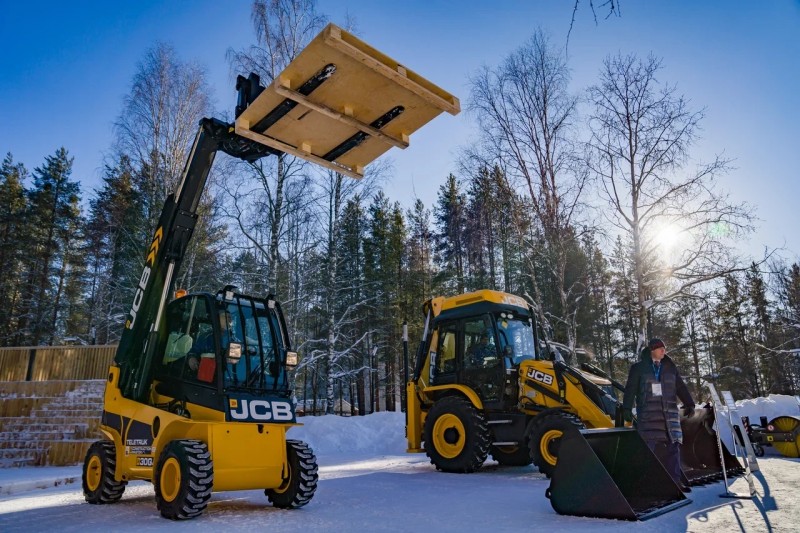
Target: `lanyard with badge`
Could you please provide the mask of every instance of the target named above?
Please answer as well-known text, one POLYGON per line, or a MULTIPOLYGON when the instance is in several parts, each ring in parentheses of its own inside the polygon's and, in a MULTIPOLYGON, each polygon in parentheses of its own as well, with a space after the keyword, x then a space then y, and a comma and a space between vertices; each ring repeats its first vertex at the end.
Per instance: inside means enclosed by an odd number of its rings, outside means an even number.
POLYGON ((652 392, 653 396, 657 396, 658 397, 662 396, 662 385, 660 382, 660 373, 662 368, 661 364, 657 364, 653 363, 653 368, 656 380, 656 382, 652 384, 652 392))

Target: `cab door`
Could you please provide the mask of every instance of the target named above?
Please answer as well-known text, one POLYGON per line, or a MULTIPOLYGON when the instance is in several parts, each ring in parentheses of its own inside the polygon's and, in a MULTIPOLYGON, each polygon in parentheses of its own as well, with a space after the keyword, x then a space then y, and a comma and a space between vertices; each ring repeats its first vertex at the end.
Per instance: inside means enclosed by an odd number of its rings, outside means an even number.
POLYGON ((460 327, 459 382, 475 390, 483 401, 489 403, 502 400, 504 372, 494 321, 491 315, 487 314, 481 316, 462 319, 460 327))
POLYGON ((154 364, 154 377, 158 382, 156 389, 158 393, 181 401, 221 410, 222 406, 222 397, 219 389, 220 381, 219 328, 217 314, 210 295, 204 294, 197 294, 183 297, 172 302, 166 308, 166 317, 158 358, 154 364))

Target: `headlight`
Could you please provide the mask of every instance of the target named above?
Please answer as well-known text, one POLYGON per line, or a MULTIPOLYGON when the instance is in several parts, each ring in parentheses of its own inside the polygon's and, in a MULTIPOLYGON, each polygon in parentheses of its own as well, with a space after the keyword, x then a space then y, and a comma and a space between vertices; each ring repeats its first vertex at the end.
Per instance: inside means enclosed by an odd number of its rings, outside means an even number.
POLYGON ((235 364, 240 360, 242 352, 242 345, 239 343, 230 343, 228 348, 227 359, 230 364, 235 364))

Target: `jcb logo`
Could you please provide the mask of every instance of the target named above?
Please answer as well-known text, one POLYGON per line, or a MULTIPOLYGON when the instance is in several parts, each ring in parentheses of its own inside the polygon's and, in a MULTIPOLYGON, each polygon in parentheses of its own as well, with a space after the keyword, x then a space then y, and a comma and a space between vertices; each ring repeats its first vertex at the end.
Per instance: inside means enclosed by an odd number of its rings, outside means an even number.
POLYGON ((229 410, 231 418, 235 420, 246 421, 290 421, 294 419, 291 403, 284 401, 273 401, 253 399, 249 400, 245 399, 231 399, 229 405, 229 410))
POLYGON ((151 272, 150 267, 146 266, 145 267, 136 290, 132 307, 129 313, 129 318, 126 324, 126 328, 131 329, 135 322, 143 297, 151 272))
POLYGON ((532 368, 527 371, 527 377, 532 378, 532 379, 543 383, 546 385, 551 385, 553 382, 553 376, 549 374, 544 373, 538 370, 532 368))
POLYGON ((129 317, 125 326, 128 329, 132 329, 136 319, 151 273, 151 268, 154 266, 159 247, 163 236, 163 228, 159 227, 156 232, 147 257, 145 267, 143 271, 136 290, 132 307, 129 313, 129 317))

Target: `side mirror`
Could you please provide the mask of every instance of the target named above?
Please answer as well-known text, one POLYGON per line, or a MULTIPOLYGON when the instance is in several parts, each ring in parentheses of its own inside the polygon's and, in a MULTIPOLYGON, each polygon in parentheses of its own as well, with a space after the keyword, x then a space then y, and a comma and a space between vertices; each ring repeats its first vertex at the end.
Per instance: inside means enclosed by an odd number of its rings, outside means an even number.
POLYGON ((292 369, 296 367, 298 363, 298 354, 295 352, 291 352, 291 351, 286 353, 286 367, 290 369, 292 369))
POLYGON ((227 351, 227 359, 228 363, 232 364, 236 364, 240 360, 242 353, 242 345, 239 343, 233 343, 233 342, 229 344, 227 351))

